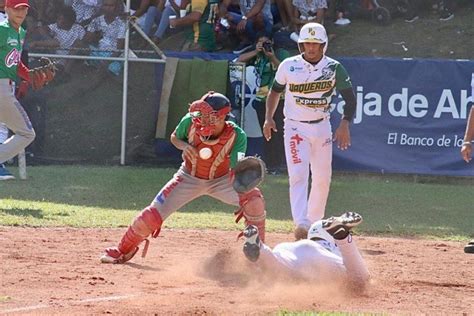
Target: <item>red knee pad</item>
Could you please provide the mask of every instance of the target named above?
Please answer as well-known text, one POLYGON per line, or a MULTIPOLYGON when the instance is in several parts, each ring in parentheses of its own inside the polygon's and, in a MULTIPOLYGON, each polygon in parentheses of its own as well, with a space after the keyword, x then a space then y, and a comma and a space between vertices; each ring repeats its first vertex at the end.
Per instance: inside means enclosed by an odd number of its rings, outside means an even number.
POLYGON ((133 250, 144 240, 151 234, 154 238, 158 236, 159 232, 160 232, 163 221, 161 216, 156 208, 149 206, 142 211, 133 221, 129 227, 126 233, 123 237, 118 247, 118 248, 122 254, 126 254, 133 250))
POLYGON ((239 194, 239 200, 240 208, 234 213, 237 217, 235 222, 239 222, 242 217, 245 218, 245 225, 254 225, 258 227, 259 231, 259 236, 263 243, 265 240, 265 222, 266 218, 265 203, 263 196, 261 192, 258 188, 254 188, 254 189, 250 191, 245 193, 239 194))

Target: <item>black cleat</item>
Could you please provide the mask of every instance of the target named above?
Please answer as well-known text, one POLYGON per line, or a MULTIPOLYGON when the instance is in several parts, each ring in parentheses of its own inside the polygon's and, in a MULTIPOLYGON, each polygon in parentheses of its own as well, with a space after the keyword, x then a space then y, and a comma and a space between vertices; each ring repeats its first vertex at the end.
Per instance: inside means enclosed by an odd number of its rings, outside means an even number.
POLYGON ((247 259, 252 262, 256 262, 259 258, 261 242, 259 236, 257 227, 253 225, 249 225, 244 229, 243 234, 244 238, 245 236, 245 242, 243 247, 243 251, 247 259))
POLYGON ((360 224, 363 220, 361 215, 355 212, 347 212, 337 217, 331 217, 322 221, 323 223, 323 227, 328 233, 334 237, 334 239, 341 240, 346 238, 350 233, 352 228, 360 224))

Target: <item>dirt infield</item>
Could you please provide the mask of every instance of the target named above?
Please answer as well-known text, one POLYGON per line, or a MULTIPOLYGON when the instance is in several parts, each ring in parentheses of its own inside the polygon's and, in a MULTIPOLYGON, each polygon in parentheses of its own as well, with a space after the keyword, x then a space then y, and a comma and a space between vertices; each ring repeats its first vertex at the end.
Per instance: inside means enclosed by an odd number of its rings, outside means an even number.
MULTIPOLYGON (((281 311, 333 311, 399 314, 418 314, 474 315, 474 279, 473 275, 474 255, 463 254, 462 243, 393 238, 355 237, 373 276, 373 281, 367 292, 358 296, 350 295, 331 287, 278 283, 264 283, 256 276, 257 270, 248 263, 240 252, 242 241, 236 242, 236 232, 180 230, 164 229, 160 237, 152 241, 145 261, 137 255, 132 264, 110 265, 99 264, 98 257, 102 249, 115 244, 125 229, 43 229, 0 227, 1 263, 0 314, 52 314, 73 315, 127 314, 154 315, 172 314, 189 315, 258 315, 281 311)), ((267 239, 270 245, 290 239, 290 235, 269 233, 267 239)))

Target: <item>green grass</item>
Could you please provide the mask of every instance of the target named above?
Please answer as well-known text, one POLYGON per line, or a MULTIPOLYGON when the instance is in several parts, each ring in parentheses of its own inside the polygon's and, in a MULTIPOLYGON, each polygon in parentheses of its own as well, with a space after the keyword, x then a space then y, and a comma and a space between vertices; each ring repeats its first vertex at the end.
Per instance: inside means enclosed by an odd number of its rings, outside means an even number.
MULTIPOLYGON (((167 182, 175 170, 171 169, 128 167, 62 166, 28 167, 29 180, 0 182, 0 225, 95 227, 126 227, 132 218, 144 207, 150 203, 163 184, 167 182)), ((333 180, 326 215, 337 215, 346 210, 359 211, 366 219, 358 231, 367 234, 377 234, 397 236, 416 236, 460 240, 467 240, 473 236, 474 213, 471 206, 472 186, 468 180, 448 178, 430 178, 414 181, 414 177, 335 174, 333 180)), ((205 228, 234 229, 242 227, 234 222, 232 212, 236 208, 206 197, 192 202, 171 216, 165 223, 166 227, 181 228, 205 228)), ((268 176, 262 186, 267 204, 268 225, 269 231, 290 232, 292 227, 288 197, 288 181, 286 176, 268 176)))

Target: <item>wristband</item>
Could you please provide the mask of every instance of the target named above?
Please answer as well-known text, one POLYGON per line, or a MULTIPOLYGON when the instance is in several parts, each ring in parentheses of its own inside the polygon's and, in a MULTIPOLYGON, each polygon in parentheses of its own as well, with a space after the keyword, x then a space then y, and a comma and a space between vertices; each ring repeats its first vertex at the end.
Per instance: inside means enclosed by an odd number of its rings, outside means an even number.
POLYGON ((467 145, 472 146, 472 143, 469 141, 463 141, 462 146, 469 146, 467 145))
POLYGON ((247 20, 248 18, 244 15, 243 17, 242 15, 242 20, 247 20))

